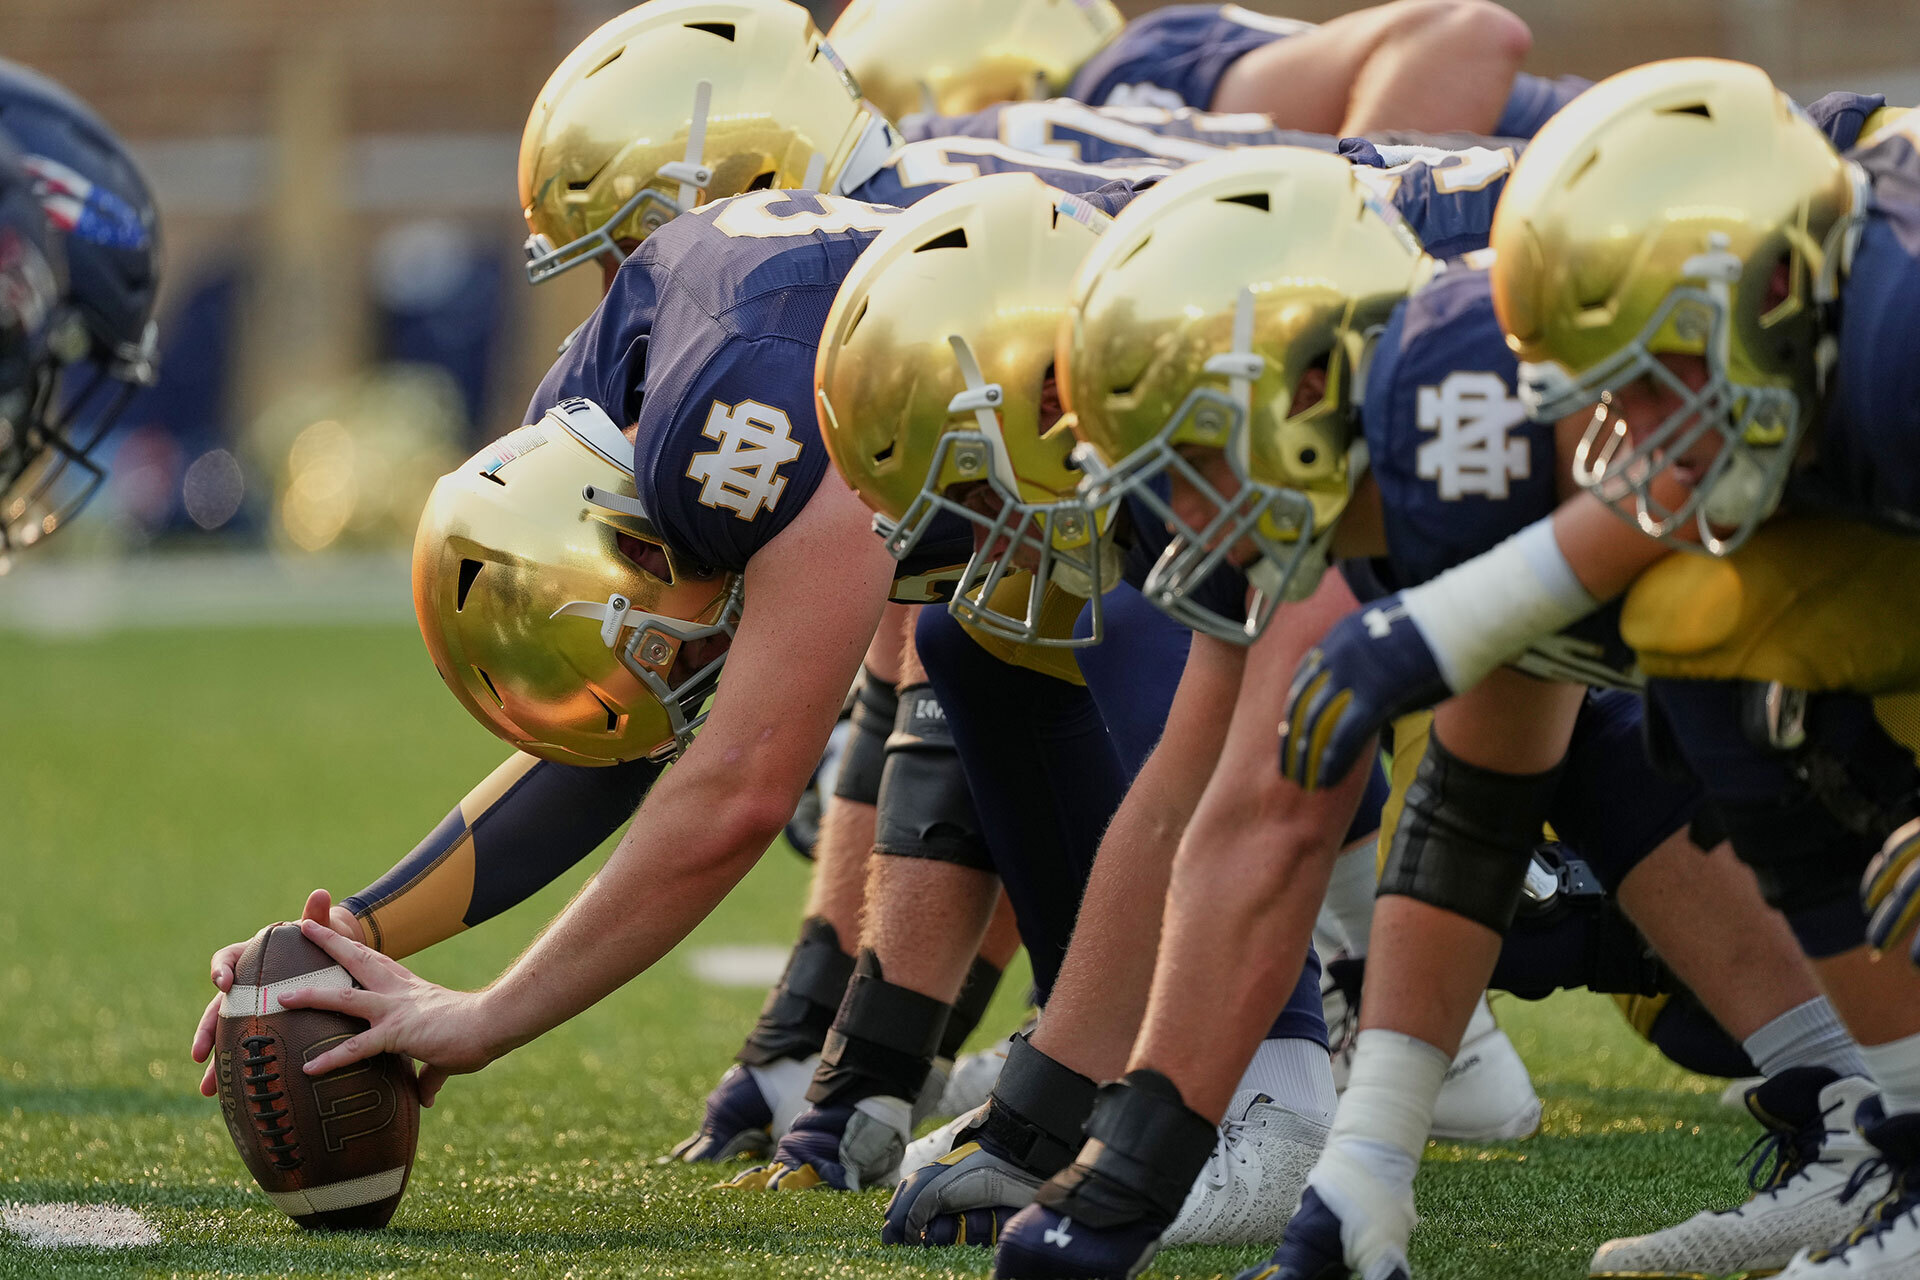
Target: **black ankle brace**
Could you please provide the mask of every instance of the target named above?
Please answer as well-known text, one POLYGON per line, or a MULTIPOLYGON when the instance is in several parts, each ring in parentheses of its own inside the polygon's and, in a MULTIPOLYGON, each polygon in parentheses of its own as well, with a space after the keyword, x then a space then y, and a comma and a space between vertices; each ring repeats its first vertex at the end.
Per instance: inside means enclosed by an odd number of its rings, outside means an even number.
POLYGON ((743 1064, 761 1067, 782 1059, 802 1059, 820 1051, 854 972, 855 960, 841 951, 835 928, 822 917, 810 917, 803 922, 801 935, 778 985, 771 991, 757 1022, 736 1058, 743 1064))
POLYGON ((1051 1177, 1070 1163, 1084 1141, 1084 1126, 1093 1109, 1099 1089, 1090 1078, 1073 1071, 1031 1045, 1028 1035, 1014 1036, 1006 1062, 994 1087, 985 1119, 962 1137, 979 1137, 985 1146, 1039 1177, 1051 1177))
POLYGON ((861 949, 847 992, 823 1044, 821 1064, 806 1097, 816 1105, 844 1104, 883 1095, 913 1100, 923 1086, 949 1012, 946 1003, 884 980, 877 956, 869 949, 861 949))
POLYGON ((984 1015, 1002 977, 1002 969, 977 956, 971 966, 957 998, 951 1009, 936 1056, 951 1059, 955 1058, 984 1015))
POLYGON ((1086 1127, 1088 1141, 1071 1167, 1041 1187, 1036 1202, 1099 1230, 1143 1223, 1165 1225, 1173 1221, 1214 1146, 1217 1127, 1184 1105, 1176 1085, 1158 1071, 1139 1069, 1104 1087, 1086 1127))

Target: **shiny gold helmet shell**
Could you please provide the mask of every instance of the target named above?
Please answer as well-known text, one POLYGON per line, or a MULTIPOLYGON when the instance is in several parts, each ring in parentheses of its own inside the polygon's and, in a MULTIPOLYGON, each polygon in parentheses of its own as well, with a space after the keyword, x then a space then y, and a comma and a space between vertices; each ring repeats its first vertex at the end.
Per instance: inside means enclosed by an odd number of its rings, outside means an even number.
POLYGON ((1078 272, 1057 363, 1096 501, 1131 496, 1171 528, 1173 538, 1147 579, 1145 592, 1154 603, 1193 628, 1244 644, 1256 637, 1280 600, 1310 593, 1325 566, 1327 543, 1366 464, 1356 409, 1360 368, 1370 337, 1431 265, 1406 227, 1336 156, 1294 148, 1249 148, 1186 168, 1127 207, 1078 272), (1260 553, 1246 571, 1258 591, 1243 620, 1206 609, 1192 594, 1247 539, 1260 553), (1215 510, 1203 528, 1185 522, 1155 487, 1162 475, 1190 484, 1215 510), (1231 496, 1216 492, 1183 450, 1223 450, 1241 488, 1231 496), (1325 393, 1308 408, 1293 408, 1304 374, 1325 370, 1325 393))
POLYGON ((1580 446, 1575 477, 1651 534, 1679 546, 1724 553, 1744 539, 1776 506, 1818 398, 1822 305, 1831 300, 1860 208, 1856 171, 1760 68, 1697 57, 1653 63, 1614 76, 1583 94, 1544 128, 1517 163, 1492 224, 1494 305, 1521 364, 1521 394, 1536 419, 1562 418, 1643 377, 1676 394, 1682 407, 1655 428, 1635 430, 1601 410, 1580 446), (1653 480, 1688 454, 1697 463, 1718 436, 1719 449, 1683 501, 1671 507, 1654 499, 1653 480), (1704 357, 1707 385, 1694 390, 1657 358, 1668 354, 1704 357))
POLYGON ((738 577, 704 570, 668 549, 640 510, 630 469, 631 445, 598 405, 571 399, 484 449, 436 484, 422 516, 413 552, 413 601, 423 637, 439 674, 460 702, 493 733, 525 752, 564 764, 594 765, 672 756, 689 740, 718 676, 740 607, 738 577))
POLYGON ((759 187, 837 191, 870 177, 896 142, 888 125, 863 104, 853 80, 800 5, 784 0, 648 0, 604 24, 568 55, 543 86, 526 123, 519 154, 518 191, 529 229, 527 272, 535 284, 592 258, 618 260, 656 227, 688 208, 759 187))
POLYGON ((897 559, 910 555, 937 519, 961 519, 976 528, 975 547, 950 603, 955 616, 992 634, 1018 642, 1072 646, 1097 642, 1099 597, 1116 582, 1114 558, 1097 513, 1080 501, 1079 472, 1070 464, 1071 431, 1046 413, 1056 334, 1074 270, 1110 219, 1090 205, 1027 174, 1004 174, 961 182, 922 201, 894 221, 862 254, 835 297, 816 363, 816 389, 823 440, 841 473, 876 513, 875 525, 897 559), (1095 602, 1095 635, 1077 640, 1043 624, 1049 586, 1095 602), (1024 569, 1033 575, 1017 612, 999 589, 1024 569))
POLYGON ((1125 22, 1111 0, 852 0, 828 34, 869 100, 894 120, 916 113, 964 115, 1000 102, 1053 97, 1064 91, 1078 69, 1117 36, 1125 22))

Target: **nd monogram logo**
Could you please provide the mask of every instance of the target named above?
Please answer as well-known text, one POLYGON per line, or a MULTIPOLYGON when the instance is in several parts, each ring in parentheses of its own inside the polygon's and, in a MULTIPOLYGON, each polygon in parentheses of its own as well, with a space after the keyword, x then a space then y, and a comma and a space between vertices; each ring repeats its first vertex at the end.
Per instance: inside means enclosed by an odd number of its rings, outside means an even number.
POLYGON ((686 471, 688 477, 702 482, 698 501, 707 506, 729 508, 742 520, 753 520, 762 510, 773 511, 788 481, 777 470, 799 456, 802 446, 791 438, 790 417, 780 409, 749 399, 732 406, 715 401, 702 434, 721 443, 718 450, 695 454, 686 471))
POLYGON ((1529 446, 1525 439, 1508 440, 1507 432, 1525 419, 1520 402, 1508 394, 1506 383, 1495 373, 1461 373, 1451 374, 1439 388, 1422 386, 1418 391, 1417 424, 1420 429, 1439 432, 1435 438, 1421 445, 1417 452, 1417 473, 1421 479, 1437 479, 1440 498, 1450 501, 1472 494, 1504 501, 1509 495, 1509 479, 1527 479, 1530 468, 1529 446))

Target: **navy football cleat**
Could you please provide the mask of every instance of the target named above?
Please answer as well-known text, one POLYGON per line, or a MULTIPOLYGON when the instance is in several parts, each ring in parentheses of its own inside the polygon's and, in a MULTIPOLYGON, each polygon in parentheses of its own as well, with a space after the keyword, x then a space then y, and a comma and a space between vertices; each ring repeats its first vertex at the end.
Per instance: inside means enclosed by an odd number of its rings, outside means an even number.
POLYGON ((1022 1210, 1003 1226, 994 1257, 993 1276, 998 1280, 1127 1280, 1143 1271, 1156 1253, 1164 1225, 1133 1223, 1105 1230, 1092 1227, 1035 1203, 1022 1210))
MULTIPOLYGON (((1304 1192, 1279 1246, 1267 1261, 1240 1273, 1234 1280, 1348 1280, 1354 1274, 1345 1257, 1340 1220, 1310 1185, 1304 1192)), ((1410 1280, 1408 1271, 1396 1266, 1383 1280, 1410 1280)))
POLYGON ((763 1157, 772 1147, 772 1110, 757 1082, 746 1067, 737 1063, 731 1066, 708 1096, 699 1130, 673 1148, 671 1156, 690 1163, 726 1161, 737 1157, 763 1157))

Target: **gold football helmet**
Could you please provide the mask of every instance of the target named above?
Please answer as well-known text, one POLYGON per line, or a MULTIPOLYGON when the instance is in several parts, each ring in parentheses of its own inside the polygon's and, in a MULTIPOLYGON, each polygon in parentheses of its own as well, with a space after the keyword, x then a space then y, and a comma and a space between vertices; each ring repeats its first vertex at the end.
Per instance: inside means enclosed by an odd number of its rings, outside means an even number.
POLYGON ((922 201, 896 221, 863 253, 833 301, 815 369, 822 437, 842 475, 876 512, 875 525, 897 559, 910 555, 938 520, 959 517, 975 530, 974 549, 950 603, 956 617, 993 635, 1024 643, 1076 646, 1098 642, 1100 595, 1117 581, 1115 557, 1098 514, 1079 499, 1079 472, 1070 465, 1071 431, 1048 408, 1055 339, 1073 272, 1110 218, 1029 174, 1004 174, 959 183, 922 201), (1050 621, 1049 586, 1094 602, 1094 635, 1077 640, 1050 621), (1000 588, 1022 570, 1031 572, 1030 590, 1017 594, 1017 612, 1000 588))
POLYGON ((971 113, 1000 102, 1053 97, 1064 90, 1078 69, 1119 33, 1125 21, 1111 0, 853 0, 831 27, 829 39, 852 71, 867 98, 894 120, 919 112, 950 115, 971 113))
POLYGON ((1600 83, 1548 123, 1517 164, 1492 224, 1494 304, 1521 364, 1521 394, 1536 419, 1562 418, 1643 377, 1679 398, 1680 407, 1651 430, 1633 430, 1603 405, 1577 451, 1576 478, 1650 534, 1672 544, 1721 554, 1736 546, 1775 508, 1816 403, 1822 378, 1822 309, 1832 300, 1864 206, 1860 175, 1759 68, 1719 59, 1676 59, 1635 68, 1600 83), (1670 509, 1653 497, 1652 479, 1685 459, 1703 469, 1685 499, 1670 509), (1708 379, 1696 390, 1659 359, 1669 354, 1703 357, 1708 379))
POLYGON ((759 187, 816 189, 837 193, 870 177, 897 142, 888 124, 861 102, 858 87, 800 5, 784 0, 648 0, 598 28, 561 63, 540 92, 525 126, 519 155, 518 190, 530 233, 526 244, 528 276, 535 284, 590 259, 607 257, 617 264, 629 249, 670 218, 697 205, 759 187))
POLYGON ((1331 534, 1366 466, 1357 416, 1359 373, 1370 337, 1431 265, 1407 227, 1335 156, 1293 148, 1248 148, 1184 169, 1132 203, 1079 269, 1057 362, 1094 502, 1132 496, 1174 535, 1145 582, 1148 599, 1189 626, 1238 643, 1251 643, 1281 600, 1310 594, 1325 567, 1331 534), (1194 589, 1224 564, 1244 539, 1260 552, 1246 570, 1257 591, 1244 619, 1211 611, 1194 598, 1194 589), (1211 504, 1213 515, 1198 528, 1177 514, 1162 485, 1176 477, 1211 504), (1220 494, 1188 455, 1195 450, 1223 450, 1240 488, 1220 494), (1303 376, 1324 370, 1325 392, 1309 406, 1295 407, 1303 376))
POLYGON ((740 579, 690 564, 665 545, 637 502, 630 465, 631 446, 603 410, 586 400, 570 400, 490 445, 435 485, 421 519, 413 554, 413 590, 417 619, 436 668, 457 699, 497 736, 536 756, 569 764, 602 765, 639 758, 668 759, 688 743, 718 677, 740 609, 740 579))

